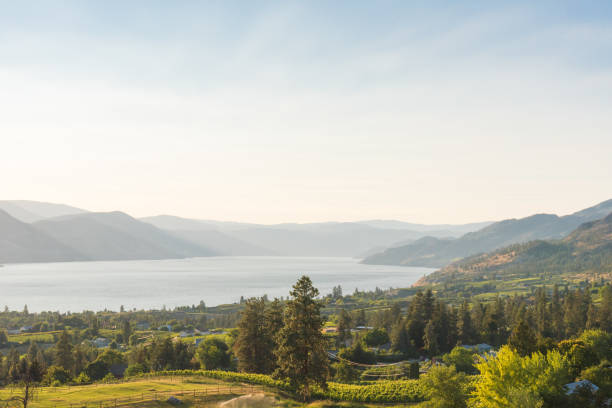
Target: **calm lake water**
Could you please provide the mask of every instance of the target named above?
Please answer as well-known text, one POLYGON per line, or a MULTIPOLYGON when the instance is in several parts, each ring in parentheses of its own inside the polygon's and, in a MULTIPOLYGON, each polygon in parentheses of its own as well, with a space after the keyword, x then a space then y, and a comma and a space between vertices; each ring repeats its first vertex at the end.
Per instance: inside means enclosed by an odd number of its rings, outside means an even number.
POLYGON ((196 304, 202 299, 209 306, 239 301, 240 296, 250 297, 267 294, 270 298, 287 296, 292 284, 303 274, 309 275, 322 294, 331 293, 332 287, 340 284, 345 293, 352 293, 354 289, 369 290, 376 288, 407 287, 424 275, 434 271, 428 268, 364 265, 351 258, 271 257, 211 257, 171 260, 92 262, 80 262, 6 265, 0 269, 0 307, 6 305, 12 310, 22 310, 26 303, 30 311, 53 310, 65 311, 100 310, 118 310, 121 304, 128 309, 134 308, 155 309, 196 304))

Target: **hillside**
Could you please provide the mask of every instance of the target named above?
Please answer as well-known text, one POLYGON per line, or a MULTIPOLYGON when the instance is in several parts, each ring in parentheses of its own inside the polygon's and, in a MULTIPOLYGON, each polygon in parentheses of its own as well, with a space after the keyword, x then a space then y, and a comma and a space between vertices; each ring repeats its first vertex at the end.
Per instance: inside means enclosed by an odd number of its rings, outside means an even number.
POLYGON ((23 222, 30 223, 44 219, 61 216, 68 215, 85 213, 86 211, 82 209, 63 204, 59 204, 26 200, 0 200, 0 208, 13 217, 23 222))
POLYGON ((612 200, 608 200, 593 207, 562 217, 550 214, 539 214, 519 219, 510 219, 494 223, 478 231, 468 233, 457 239, 443 239, 432 237, 422 238, 406 245, 398 246, 370 256, 362 261, 368 264, 381 264, 415 266, 442 267, 460 259, 480 253, 487 252, 513 244, 542 239, 558 239, 563 238, 582 223, 602 218, 612 211, 612 200))
POLYGON ((33 226, 67 246, 74 249, 91 260, 163 259, 215 255, 214 251, 177 237, 152 225, 137 220, 122 212, 111 212, 109 213, 89 213, 59 217, 36 222, 33 226))
POLYGON ((0 263, 39 262, 46 262, 80 260, 87 260, 86 256, 69 247, 34 227, 11 216, 6 212, 0 209, 0 263))
POLYGON ((274 251, 241 240, 231 236, 218 230, 216 225, 209 222, 167 215, 161 215, 159 216, 143 218, 141 220, 169 232, 175 236, 198 245, 208 248, 220 255, 238 256, 277 255, 274 251))
POLYGON ((517 278, 526 277, 537 274, 542 275, 551 275, 568 274, 574 277, 593 275, 599 277, 612 276, 612 213, 602 220, 589 222, 581 225, 562 240, 539 240, 521 244, 512 245, 486 254, 473 256, 451 264, 436 272, 421 279, 416 285, 443 283, 450 280, 454 282, 461 281, 475 281, 481 279, 517 278))
POLYGON ((141 220, 168 231, 175 235, 216 250, 219 254, 234 255, 271 255, 294 256, 338 256, 357 257, 365 253, 371 253, 374 248, 385 248, 398 242, 411 242, 429 234, 441 237, 452 236, 456 231, 477 228, 480 224, 430 226, 391 221, 337 222, 309 223, 289 223, 270 225, 264 225, 189 219, 165 215, 143 218, 141 220), (428 232, 407 229, 407 226, 415 226, 428 232))

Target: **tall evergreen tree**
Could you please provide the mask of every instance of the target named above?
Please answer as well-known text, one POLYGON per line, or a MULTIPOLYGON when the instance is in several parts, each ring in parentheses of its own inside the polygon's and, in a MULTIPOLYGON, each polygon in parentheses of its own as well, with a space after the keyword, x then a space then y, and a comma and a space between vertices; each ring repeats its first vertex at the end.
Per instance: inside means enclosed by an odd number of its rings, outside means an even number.
POLYGON ((252 373, 270 373, 274 366, 273 348, 270 340, 271 336, 266 327, 265 302, 263 298, 251 298, 245 301, 245 307, 241 314, 241 318, 238 324, 239 331, 234 346, 234 351, 238 359, 238 367, 240 371, 252 373))
POLYGON ((536 351, 536 338, 533 332, 527 323, 523 319, 513 330, 509 339, 508 344, 518 353, 522 356, 526 356, 536 351))
POLYGON ((280 377, 288 378, 290 382, 306 400, 310 398, 312 385, 317 384, 325 388, 328 375, 328 361, 325 340, 321 331, 323 323, 320 313, 321 304, 315 299, 319 293, 307 276, 302 276, 294 286, 290 293, 291 297, 286 306, 284 316, 284 325, 277 335, 278 348, 276 352, 278 368, 275 374, 280 377))
POLYGON ((71 338, 68 332, 65 329, 61 334, 59 339, 55 346, 54 364, 63 367, 66 371, 72 372, 74 363, 72 351, 73 351, 73 346, 71 342, 71 338))
POLYGON ((338 318, 337 330, 337 334, 336 339, 338 347, 345 346, 347 341, 351 339, 351 335, 352 319, 349 313, 344 309, 342 309, 338 318))
POLYGON ((472 322, 469 306, 467 300, 464 300, 459 310, 459 314, 457 324, 457 331, 459 342, 462 344, 475 344, 475 331, 472 322))
POLYGON ((438 338, 436 325, 433 320, 429 320, 425 328, 423 339, 424 347, 427 352, 432 356, 438 354, 439 350, 438 338))

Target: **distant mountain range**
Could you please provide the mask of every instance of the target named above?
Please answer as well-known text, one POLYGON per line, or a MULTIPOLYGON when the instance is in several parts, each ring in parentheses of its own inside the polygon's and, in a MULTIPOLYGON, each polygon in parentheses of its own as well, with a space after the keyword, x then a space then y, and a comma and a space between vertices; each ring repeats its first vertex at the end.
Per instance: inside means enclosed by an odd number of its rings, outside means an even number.
POLYGON ((569 273, 575 277, 588 274, 595 274, 602 279, 605 275, 609 280, 612 276, 612 213, 605 218, 597 221, 587 222, 581 225, 562 240, 537 240, 526 243, 512 245, 486 254, 469 257, 451 264, 440 270, 421 279, 416 285, 435 284, 450 281, 472 281, 480 279, 519 278, 525 276, 534 276, 548 273, 555 274, 569 273))
POLYGON ((476 231, 470 232, 456 239, 427 236, 401 246, 396 246, 366 257, 363 262, 369 264, 404 265, 411 266, 442 267, 460 259, 474 255, 487 252, 513 244, 542 239, 559 239, 564 237, 583 223, 600 219, 605 217, 612 212, 612 200, 608 200, 597 205, 569 215, 560 217, 552 214, 537 214, 529 217, 518 219, 510 219, 494 223, 476 231))
POLYGON ((413 224, 390 220, 377 220, 347 223, 334 222, 324 223, 264 225, 189 219, 166 215, 136 219, 122 212, 97 213, 66 205, 29 201, 0 201, 0 263, 146 259, 158 259, 224 255, 331 256, 358 256, 375 248, 384 248, 398 243, 411 242, 426 235, 441 237, 455 237, 489 224, 483 223, 456 225, 433 225, 413 224))

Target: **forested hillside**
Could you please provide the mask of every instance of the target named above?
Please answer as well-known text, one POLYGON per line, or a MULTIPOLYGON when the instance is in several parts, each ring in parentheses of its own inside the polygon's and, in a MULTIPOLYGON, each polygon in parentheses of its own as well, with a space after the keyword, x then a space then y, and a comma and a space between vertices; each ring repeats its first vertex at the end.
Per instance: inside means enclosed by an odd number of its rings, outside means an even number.
POLYGON ((516 279, 524 277, 555 275, 566 275, 570 278, 595 279, 609 279, 612 273, 612 213, 604 219, 583 224, 564 239, 553 241, 544 241, 540 240, 506 247, 490 253, 470 257, 452 264, 420 280, 418 284, 433 284, 438 283, 490 279, 516 279))
POLYGON ((365 258, 363 262, 369 264, 382 264, 416 266, 441 267, 463 258, 515 244, 542 239, 559 239, 565 237, 582 223, 600 219, 612 212, 612 200, 608 200, 597 205, 563 217, 550 214, 539 214, 519 219, 511 219, 498 222, 488 226, 478 231, 468 233, 457 239, 443 239, 432 237, 426 237, 409 244, 388 249, 382 252, 365 258))

